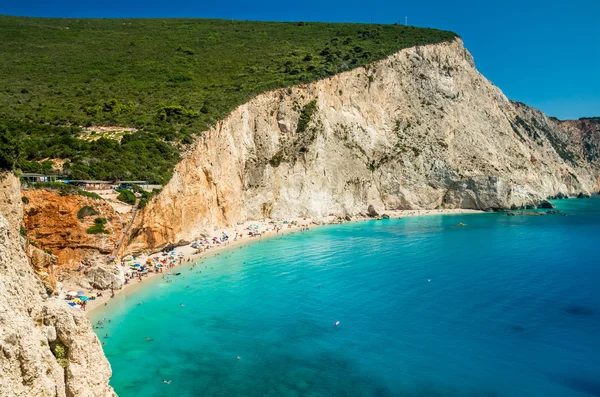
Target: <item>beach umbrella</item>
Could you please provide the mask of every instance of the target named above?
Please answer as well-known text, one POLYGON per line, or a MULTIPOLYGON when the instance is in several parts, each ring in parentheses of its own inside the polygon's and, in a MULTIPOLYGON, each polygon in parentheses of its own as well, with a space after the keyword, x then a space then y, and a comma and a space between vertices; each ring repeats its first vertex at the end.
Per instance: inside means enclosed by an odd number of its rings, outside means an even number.
POLYGON ((86 294, 85 293, 84 291, 83 291, 78 291, 77 294, 81 296, 86 294))
POLYGON ((75 291, 71 290, 66 293, 69 296, 75 296, 79 294, 75 291))
POLYGON ((86 301, 90 299, 86 296, 80 296, 79 298, 80 300, 85 302, 86 301))
POLYGON ((162 264, 158 264, 158 265, 155 266, 161 268, 163 267, 162 264))
POLYGON ((70 302, 67 303, 71 306, 76 306, 76 303, 70 302))
POLYGON ((132 266, 136 267, 141 267, 141 265, 137 263, 134 265, 132 266))

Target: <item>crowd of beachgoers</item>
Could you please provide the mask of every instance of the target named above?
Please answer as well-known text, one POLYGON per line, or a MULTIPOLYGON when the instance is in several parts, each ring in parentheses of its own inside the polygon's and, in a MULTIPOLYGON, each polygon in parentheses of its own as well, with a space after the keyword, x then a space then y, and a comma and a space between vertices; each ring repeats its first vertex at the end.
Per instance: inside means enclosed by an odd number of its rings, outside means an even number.
MULTIPOLYGON (((165 250, 148 255, 141 255, 137 256, 127 255, 121 258, 108 258, 120 264, 124 273, 125 281, 122 289, 117 290, 113 289, 105 291, 97 290, 91 290, 85 291, 73 285, 69 288, 63 288, 62 296, 69 301, 70 305, 85 310, 107 305, 112 297, 131 286, 141 283, 148 278, 159 275, 166 276, 168 283, 170 276, 178 276, 176 266, 194 261, 201 256, 217 252, 231 246, 250 242, 265 237, 307 230, 318 225, 345 222, 338 217, 330 216, 316 221, 305 218, 293 218, 278 221, 272 220, 247 222, 241 225, 216 230, 211 234, 198 239, 187 245, 176 247, 169 247, 165 250)), ((453 210, 441 209, 439 210, 414 210, 392 211, 385 212, 391 218, 399 218, 413 216, 474 213, 481 211, 465 210, 453 210)), ((359 221, 365 218, 354 218, 359 221)))

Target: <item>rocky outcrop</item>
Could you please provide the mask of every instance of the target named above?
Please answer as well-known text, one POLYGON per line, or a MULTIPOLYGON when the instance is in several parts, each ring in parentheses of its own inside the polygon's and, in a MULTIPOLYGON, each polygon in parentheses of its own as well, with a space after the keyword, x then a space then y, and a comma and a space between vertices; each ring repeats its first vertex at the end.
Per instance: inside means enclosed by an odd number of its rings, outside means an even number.
POLYGON ((108 383, 111 373, 110 367, 102 351, 101 345, 83 312, 72 308, 63 301, 48 297, 44 286, 32 269, 24 250, 25 240, 20 234, 19 229, 21 222, 19 218, 21 203, 18 179, 11 174, 1 174, 0 195, 0 395, 5 396, 112 396, 113 392, 108 383))
POLYGON ((26 229, 28 238, 44 251, 48 250, 58 257, 56 261, 58 272, 75 268, 83 261, 97 262, 99 258, 105 259, 106 255, 111 253, 122 233, 126 220, 109 204, 102 200, 96 200, 78 195, 60 195, 57 191, 43 190, 25 190, 22 195, 26 198, 24 206, 24 225, 26 229), (87 229, 94 225, 94 219, 98 217, 104 218, 108 221, 105 227, 108 233, 91 234, 87 233, 87 229), (86 212, 80 210, 85 207, 94 209, 86 212))
POLYGON ((57 285, 57 280, 56 276, 57 268, 57 256, 45 252, 27 242, 24 248, 28 258, 29 258, 30 264, 35 273, 42 282, 48 293, 52 293, 56 291, 57 285))
POLYGON ((112 265, 107 264, 103 265, 95 266, 85 271, 85 275, 91 287, 93 288, 105 290, 106 289, 121 289, 125 281, 124 273, 122 267, 118 265, 112 265))
POLYGON ((546 200, 543 200, 539 203, 538 208, 543 209, 552 209, 556 208, 556 206, 550 202, 546 200))
POLYGON ((302 216, 318 219, 329 214, 342 217, 365 213, 370 203, 378 213, 396 209, 468 208, 479 209, 534 208, 542 200, 561 192, 571 194, 598 190, 598 164, 593 154, 596 149, 583 149, 588 140, 596 142, 596 137, 575 136, 564 124, 522 104, 510 101, 475 69, 472 57, 458 39, 452 42, 405 49, 382 61, 309 84, 265 93, 240 106, 204 136, 177 166, 170 182, 137 219, 131 251, 160 246, 181 240, 190 240, 219 226, 231 225, 245 220, 302 216))
POLYGON ((369 205, 367 209, 367 214, 368 216, 373 218, 379 216, 379 214, 375 209, 373 205, 369 205))

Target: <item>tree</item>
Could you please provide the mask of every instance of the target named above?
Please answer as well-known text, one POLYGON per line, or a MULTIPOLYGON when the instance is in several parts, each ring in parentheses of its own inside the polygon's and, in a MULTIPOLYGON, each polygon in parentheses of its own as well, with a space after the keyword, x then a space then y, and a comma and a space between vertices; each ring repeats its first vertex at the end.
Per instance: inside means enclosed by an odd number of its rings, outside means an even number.
POLYGON ((8 125, 0 124, 0 169, 12 170, 19 161, 22 154, 22 147, 17 133, 10 131, 8 125))

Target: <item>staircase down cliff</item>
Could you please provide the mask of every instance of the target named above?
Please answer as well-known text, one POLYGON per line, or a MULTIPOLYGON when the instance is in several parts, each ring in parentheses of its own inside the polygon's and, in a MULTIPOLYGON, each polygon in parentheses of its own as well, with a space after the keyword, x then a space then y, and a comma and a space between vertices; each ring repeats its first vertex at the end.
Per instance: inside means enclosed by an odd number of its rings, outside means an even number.
POLYGON ((216 227, 254 219, 302 216, 317 218, 332 214, 343 216, 364 213, 370 204, 378 209, 491 208, 513 208, 535 203, 560 192, 567 194, 597 191, 599 171, 597 157, 586 155, 584 142, 558 121, 552 120, 537 110, 510 101, 476 70, 471 56, 458 38, 452 42, 405 49, 384 60, 310 84, 264 93, 239 107, 203 137, 178 165, 170 182, 139 216, 129 250, 134 251, 194 238, 216 227))
POLYGON ((0 177, 0 396, 37 396, 110 396, 115 395, 108 383, 111 373, 110 365, 104 356, 101 345, 84 313, 78 309, 72 309, 64 301, 48 297, 44 286, 34 272, 24 251, 25 243, 19 232, 22 219, 21 193, 18 179, 13 174, 3 173, 0 177))

